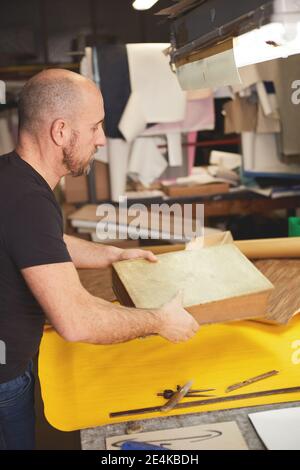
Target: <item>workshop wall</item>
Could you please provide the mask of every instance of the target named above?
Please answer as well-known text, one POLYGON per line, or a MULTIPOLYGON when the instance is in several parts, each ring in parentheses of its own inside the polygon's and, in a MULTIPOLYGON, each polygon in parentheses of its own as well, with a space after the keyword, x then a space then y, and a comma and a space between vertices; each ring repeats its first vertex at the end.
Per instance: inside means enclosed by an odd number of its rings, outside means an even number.
MULTIPOLYGON (((68 53, 80 49, 82 42, 82 37, 88 35, 96 35, 100 37, 108 37, 118 42, 128 43, 133 42, 169 42, 169 26, 167 21, 146 12, 140 12, 130 8, 131 0, 70 0, 11 0, 9 1, 1 1, 0 12, 0 66, 55 62, 73 62, 75 58, 68 53)), ((162 0, 159 7, 164 7, 170 3, 166 0, 162 0)))

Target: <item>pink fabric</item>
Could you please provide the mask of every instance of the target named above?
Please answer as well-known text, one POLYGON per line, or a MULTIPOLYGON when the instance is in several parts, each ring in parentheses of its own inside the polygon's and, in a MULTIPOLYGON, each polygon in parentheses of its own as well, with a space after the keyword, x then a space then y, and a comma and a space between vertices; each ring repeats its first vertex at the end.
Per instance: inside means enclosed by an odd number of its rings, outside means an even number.
POLYGON ((142 135, 144 136, 164 134, 172 132, 187 132, 205 130, 213 130, 215 127, 215 118, 214 101, 213 97, 203 99, 187 101, 186 114, 184 121, 172 123, 158 124, 151 127, 144 131, 142 135))

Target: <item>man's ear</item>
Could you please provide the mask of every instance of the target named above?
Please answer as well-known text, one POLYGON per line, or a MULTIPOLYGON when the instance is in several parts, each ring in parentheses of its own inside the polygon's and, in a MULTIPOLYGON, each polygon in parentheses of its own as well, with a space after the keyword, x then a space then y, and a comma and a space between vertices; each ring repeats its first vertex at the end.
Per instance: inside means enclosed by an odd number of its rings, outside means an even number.
POLYGON ((51 136, 55 144, 60 147, 65 145, 68 139, 68 134, 69 134, 66 122, 62 119, 57 119, 52 123, 50 131, 51 132, 51 136))

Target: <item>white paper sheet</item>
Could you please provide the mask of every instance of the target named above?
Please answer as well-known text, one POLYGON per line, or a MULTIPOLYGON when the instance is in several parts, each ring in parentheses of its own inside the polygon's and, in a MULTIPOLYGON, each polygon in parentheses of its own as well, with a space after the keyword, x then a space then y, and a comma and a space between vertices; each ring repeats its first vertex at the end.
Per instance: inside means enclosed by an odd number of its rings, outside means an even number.
POLYGON ((285 408, 287 409, 274 410, 250 414, 249 417, 257 432, 264 443, 269 450, 300 450, 300 408, 285 408))
POLYGON ((241 166, 241 161, 242 159, 240 154, 233 153, 213 150, 210 155, 210 164, 213 165, 219 165, 229 169, 232 170, 241 166))
POLYGON ((275 133, 258 134, 253 132, 242 132, 243 167, 245 172, 250 174, 254 173, 262 175, 298 175, 300 172, 300 165, 294 164, 286 164, 281 162, 279 158, 279 148, 275 133))
POLYGON ((108 147, 107 145, 103 147, 98 147, 97 151, 94 157, 96 161, 99 161, 105 163, 109 163, 108 156, 108 147))
POLYGON ((126 182, 128 163, 131 145, 122 139, 108 139, 107 142, 109 159, 110 175, 111 195, 113 201, 118 201, 119 197, 120 196, 124 195, 126 187, 126 182))
POLYGON ((0 104, 5 104, 6 102, 6 96, 5 92, 6 88, 5 86, 5 82, 0 80, 0 104))
POLYGON ((133 143, 129 165, 128 172, 138 175, 139 179, 142 184, 146 186, 150 184, 164 172, 167 167, 167 162, 159 150, 153 138, 148 137, 146 138, 139 138, 133 143))
POLYGON ((188 90, 206 88, 214 88, 229 85, 236 85, 241 83, 240 75, 235 63, 233 49, 229 50, 201 60, 189 63, 179 67, 177 70, 177 74, 179 82, 183 90, 188 90))
POLYGON ((118 126, 120 130, 126 141, 131 142, 137 137, 146 129, 147 121, 143 110, 141 104, 141 100, 139 95, 136 91, 136 93, 132 93, 128 101, 118 126))
POLYGON ((266 89, 265 85, 263 81, 261 81, 256 84, 256 88, 260 103, 262 107, 263 111, 266 116, 276 117, 276 118, 280 119, 278 103, 277 98, 275 93, 268 93, 266 89))
POLYGON ((173 167, 180 166, 182 166, 183 162, 183 154, 182 147, 181 134, 179 133, 171 133, 167 135, 168 153, 168 157, 169 165, 173 167))
POLYGON ((82 59, 80 63, 80 74, 89 79, 92 80, 94 79, 93 68, 93 55, 92 48, 90 47, 86 47, 85 50, 85 55, 82 59))
POLYGON ((184 119, 186 104, 186 93, 181 90, 175 75, 172 71, 169 64, 169 58, 163 52, 170 44, 150 43, 142 44, 127 44, 127 49, 130 78, 132 92, 137 92, 140 98, 142 107, 147 123, 176 122, 184 119))
POLYGON ((176 450, 249 450, 237 425, 235 422, 225 422, 223 423, 214 423, 173 429, 169 429, 128 435, 116 436, 106 439, 106 446, 107 450, 120 450, 121 445, 127 441, 146 442, 153 445, 160 445, 169 449, 176 450))
POLYGON ((0 118, 0 155, 5 154, 10 152, 14 149, 15 145, 12 134, 9 128, 8 121, 7 119, 3 117, 4 118, 0 118))

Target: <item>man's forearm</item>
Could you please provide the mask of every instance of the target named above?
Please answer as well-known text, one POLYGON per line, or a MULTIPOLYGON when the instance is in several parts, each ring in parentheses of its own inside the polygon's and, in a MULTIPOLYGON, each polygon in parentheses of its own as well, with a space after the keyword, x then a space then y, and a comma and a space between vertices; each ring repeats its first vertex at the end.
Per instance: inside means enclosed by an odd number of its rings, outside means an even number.
POLYGON ((78 331, 75 331, 75 341, 77 341, 94 344, 101 344, 105 345, 125 342, 137 338, 157 334, 161 325, 161 317, 158 310, 153 310, 129 308, 110 303, 102 299, 94 297, 87 293, 79 301, 76 308, 77 312, 74 312, 74 318, 75 322, 79 327, 78 331))
POLYGON ((137 248, 135 249, 122 249, 112 246, 108 246, 90 242, 74 237, 68 235, 64 235, 64 239, 73 262, 76 268, 104 268, 109 266, 114 262, 124 260, 135 259, 140 258, 145 259, 151 262, 156 262, 157 260, 156 256, 150 251, 137 248))
POLYGON ((123 250, 119 248, 111 246, 106 246, 80 239, 79 238, 67 235, 64 235, 64 239, 73 262, 76 268, 106 268, 114 262, 118 260, 123 250))

